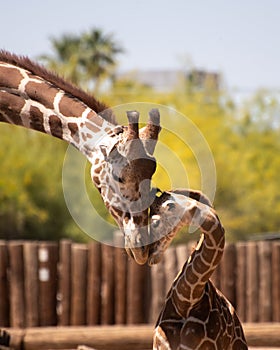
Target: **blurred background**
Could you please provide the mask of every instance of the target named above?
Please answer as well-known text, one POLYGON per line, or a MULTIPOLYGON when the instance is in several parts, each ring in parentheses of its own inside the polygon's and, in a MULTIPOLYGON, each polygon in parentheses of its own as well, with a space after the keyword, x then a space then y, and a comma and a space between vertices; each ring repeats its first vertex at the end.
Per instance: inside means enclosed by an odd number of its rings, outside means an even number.
MULTIPOLYGON (((39 4, 35 0, 15 1, 1 3, 0 48, 22 55, 27 55, 80 86, 111 106, 132 102, 144 102, 160 104, 174 108, 192 121, 201 132, 209 145, 215 161, 217 176, 217 185, 214 204, 226 229, 228 241, 249 240, 260 236, 264 238, 277 238, 280 222, 280 196, 279 192, 280 152, 280 76, 279 72, 280 52, 278 40, 280 29, 279 15, 280 3, 275 0, 261 2, 237 0, 233 3, 216 0, 209 2, 176 0, 171 3, 163 0, 145 0, 136 3, 126 0, 112 1, 81 0, 77 2, 51 0, 39 4)), ((0 239, 28 239, 57 240, 66 237, 79 241, 88 241, 89 237, 80 230, 69 214, 64 200, 62 188, 62 168, 67 145, 60 141, 41 134, 8 125, 1 125, 0 130, 0 239)), ((165 144, 172 144, 172 148, 184 164, 188 175, 190 187, 200 189, 201 185, 194 155, 163 135, 165 144)), ((96 191, 92 190, 91 196, 99 212, 106 218, 107 212, 96 191)), ((169 182, 159 172, 156 176, 156 184, 164 189, 169 189, 169 182)), ((185 235, 179 235, 176 242, 188 239, 185 235)), ((182 137, 188 132, 182 128, 182 137)))

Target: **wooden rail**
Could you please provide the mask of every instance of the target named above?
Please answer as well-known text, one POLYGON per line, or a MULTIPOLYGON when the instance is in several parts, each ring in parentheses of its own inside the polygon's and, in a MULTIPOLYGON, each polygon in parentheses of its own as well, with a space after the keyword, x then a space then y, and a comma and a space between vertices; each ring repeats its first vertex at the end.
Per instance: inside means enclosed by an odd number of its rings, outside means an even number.
MULTIPOLYGON (((29 328, 23 330, 7 329, 11 336, 11 347, 17 350, 26 350, 75 349, 80 345, 85 345, 93 348, 97 350, 129 350, 133 349, 138 350, 152 350, 153 327, 149 325, 134 325, 132 326, 107 326, 85 327, 51 327, 29 328)), ((250 323, 244 325, 244 329, 247 341, 249 346, 264 347, 280 347, 280 323, 250 323)))

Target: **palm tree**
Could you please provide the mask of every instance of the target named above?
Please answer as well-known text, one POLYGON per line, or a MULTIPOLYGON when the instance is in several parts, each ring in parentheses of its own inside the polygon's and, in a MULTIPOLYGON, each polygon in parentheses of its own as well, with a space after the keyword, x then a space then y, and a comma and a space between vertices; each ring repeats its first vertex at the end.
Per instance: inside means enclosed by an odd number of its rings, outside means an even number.
POLYGON ((124 51, 115 41, 111 34, 105 34, 99 29, 92 29, 91 31, 82 33, 81 35, 65 35, 57 39, 53 38, 51 41, 54 52, 54 56, 44 55, 39 58, 51 69, 54 70, 63 75, 67 79, 71 80, 75 84, 79 85, 84 88, 97 92, 103 79, 112 78, 116 65, 116 55, 124 51))

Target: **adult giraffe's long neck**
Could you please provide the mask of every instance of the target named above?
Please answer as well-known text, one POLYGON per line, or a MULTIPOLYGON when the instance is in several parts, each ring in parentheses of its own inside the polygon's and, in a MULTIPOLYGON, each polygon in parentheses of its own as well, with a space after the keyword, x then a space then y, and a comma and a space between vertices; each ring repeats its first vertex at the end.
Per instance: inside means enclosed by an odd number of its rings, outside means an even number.
POLYGON ((127 114, 129 122, 127 126, 122 126, 114 124, 111 110, 81 90, 75 87, 26 58, 0 51, 0 122, 20 125, 26 128, 36 130, 64 140, 72 144, 84 154, 92 164, 91 171, 92 180, 99 191, 106 206, 124 233, 125 241, 125 246, 128 252, 140 264, 145 263, 148 257, 150 240, 148 228, 148 212, 150 197, 150 181, 156 169, 156 162, 153 153, 160 130, 158 110, 151 110, 149 121, 145 127, 138 130, 139 113, 130 110, 127 114))
MULTIPOLYGON (((173 238, 182 226, 187 225, 193 225, 199 227, 201 231, 201 237, 199 242, 175 280, 170 291, 170 297, 179 315, 185 318, 190 307, 197 303, 201 298, 203 294, 205 286, 213 272, 221 260, 225 243, 224 230, 220 221, 214 209, 209 205, 200 202, 185 195, 169 192, 162 195, 157 201, 156 208, 153 209, 154 213, 152 217, 152 231, 154 235, 161 232, 173 238)), ((162 237, 158 243, 158 249, 163 242, 166 237, 162 237)), ((156 255, 156 246, 154 252, 156 255)))
POLYGON ((4 51, 0 51, 0 121, 12 124, 20 125, 26 128, 36 130, 64 140, 78 148, 78 149, 87 156, 88 148, 87 142, 94 137, 96 142, 101 137, 109 130, 115 127, 112 116, 104 114, 104 118, 97 114, 106 110, 106 106, 81 90, 48 71, 25 57, 20 57, 4 51))

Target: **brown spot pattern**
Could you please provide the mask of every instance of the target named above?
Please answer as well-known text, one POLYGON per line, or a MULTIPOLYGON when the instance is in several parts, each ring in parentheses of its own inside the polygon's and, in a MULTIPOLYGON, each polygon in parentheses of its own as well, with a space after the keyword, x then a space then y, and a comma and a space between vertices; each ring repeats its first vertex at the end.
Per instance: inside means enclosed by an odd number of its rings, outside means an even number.
POLYGON ((104 119, 102 118, 94 112, 92 111, 91 110, 87 116, 87 119, 91 121, 97 126, 101 128, 104 122, 104 119))
POLYGON ((25 104, 25 100, 20 96, 14 95, 6 92, 0 91, 0 102, 1 110, 3 114, 3 121, 6 122, 10 122, 5 119, 5 115, 6 115, 11 119, 14 124, 18 125, 22 125, 22 121, 20 117, 20 115, 21 111, 25 104))
POLYGON ((0 87, 6 87, 8 88, 17 89, 23 77, 22 75, 18 69, 2 66, 0 66, 0 87))
POLYGON ((30 124, 31 128, 38 131, 45 132, 44 125, 43 126, 44 120, 43 113, 40 111, 38 107, 31 106, 29 111, 30 117, 30 124))
POLYGON ((181 341, 183 344, 187 344, 190 349, 196 349, 205 335, 204 326, 203 324, 197 322, 191 321, 187 321, 184 325, 182 330, 181 341))
POLYGON ((190 310, 189 316, 192 317, 196 318, 204 322, 207 320, 210 312, 210 304, 209 299, 207 294, 204 294, 200 302, 196 305, 190 310))
POLYGON ((53 109, 53 102, 56 95, 58 91, 58 89, 53 87, 52 85, 46 82, 37 82, 31 81, 26 84, 25 91, 30 98, 31 99, 40 103, 45 107, 49 109, 53 109))
POLYGON ((62 138, 63 136, 62 122, 61 122, 60 118, 55 115, 51 115, 49 118, 49 123, 51 134, 55 136, 55 137, 62 138))
POLYGON ((79 138, 78 127, 76 123, 69 123, 67 124, 69 129, 71 133, 72 138, 77 142, 79 142, 79 138))
POLYGON ((59 110, 62 115, 69 117, 76 117, 78 118, 82 116, 82 114, 86 108, 86 106, 80 101, 72 97, 70 97, 66 95, 64 95, 61 99, 59 103, 59 110))
POLYGON ((195 269, 196 272, 200 273, 206 271, 209 267, 209 265, 206 265, 202 260, 200 255, 196 255, 194 259, 193 260, 193 265, 195 269))
POLYGON ((94 133, 96 133, 100 131, 100 129, 93 124, 88 122, 84 123, 86 124, 86 127, 94 133))

